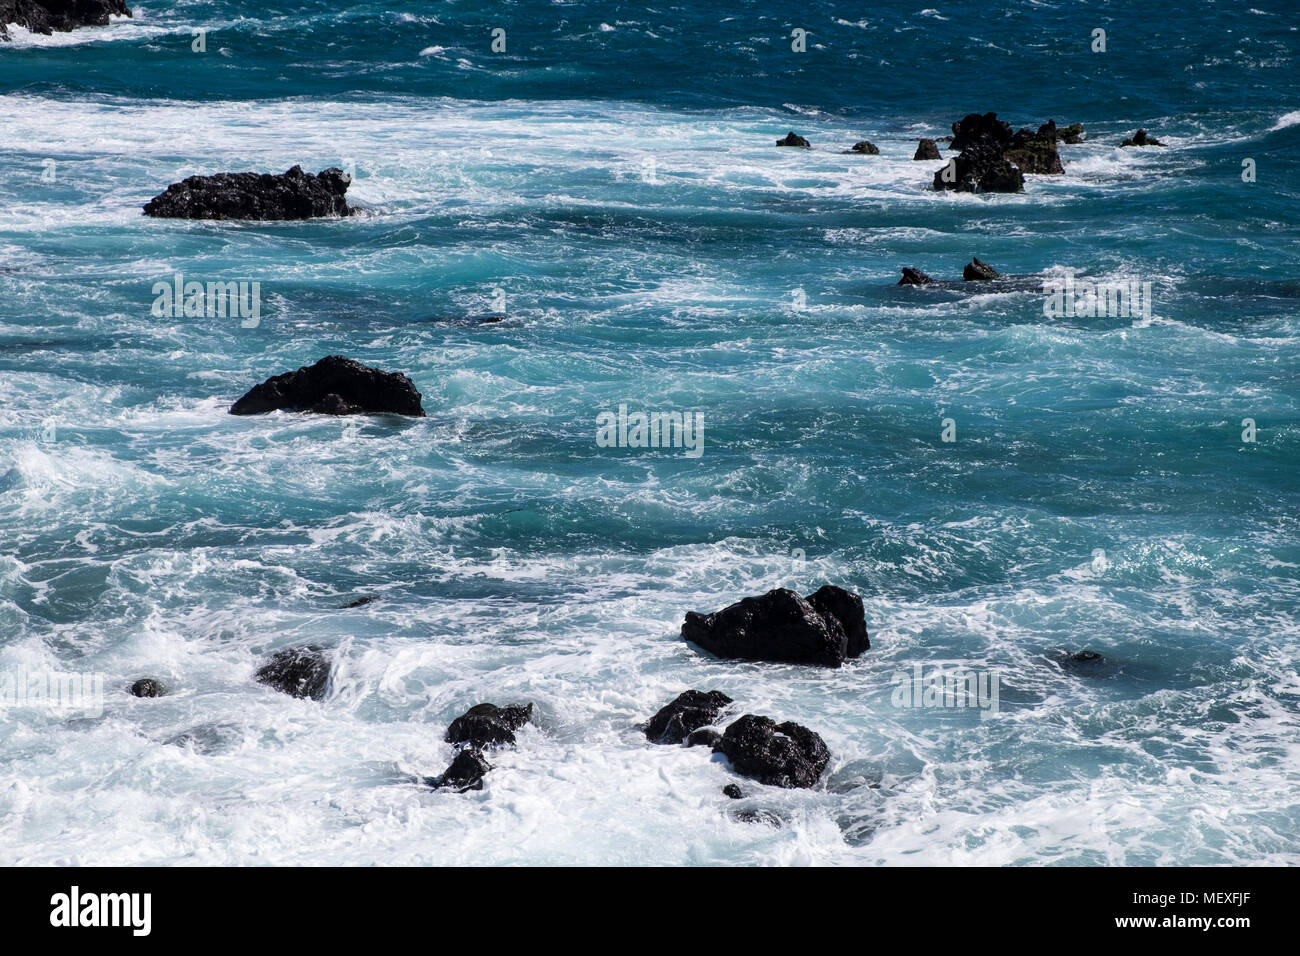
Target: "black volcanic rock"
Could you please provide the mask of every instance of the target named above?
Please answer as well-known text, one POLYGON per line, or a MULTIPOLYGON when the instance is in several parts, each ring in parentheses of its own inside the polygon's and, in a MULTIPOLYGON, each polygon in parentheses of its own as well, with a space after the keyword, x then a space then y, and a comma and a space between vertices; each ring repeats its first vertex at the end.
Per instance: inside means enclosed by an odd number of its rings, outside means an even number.
POLYGON ((132 695, 141 698, 153 698, 163 696, 167 693, 166 687, 161 681, 151 678, 143 678, 134 682, 131 688, 132 695))
POLYGON ((1021 129, 1014 135, 1011 143, 1004 153, 1005 158, 1027 174, 1064 174, 1064 169, 1057 150, 1058 133, 1054 121, 1050 120, 1035 131, 1028 129, 1021 129))
POLYGON ((690 733, 685 742, 685 746, 689 748, 699 746, 713 747, 722 736, 719 732, 711 728, 701 728, 690 733))
POLYGON ((342 356, 326 356, 310 366, 276 376, 251 389, 230 407, 229 414, 240 415, 259 414, 275 410, 285 410, 337 415, 391 413, 415 417, 425 417, 420 394, 406 375, 378 370, 342 356))
POLYGON ((843 631, 846 637, 846 658, 855 658, 870 647, 863 603, 860 596, 834 585, 824 585, 815 592, 805 597, 809 604, 828 622, 833 619, 843 631))
POLYGON ((454 789, 459 793, 483 789, 483 777, 492 768, 480 751, 472 748, 460 749, 445 772, 436 778, 425 778, 424 783, 434 789, 445 788, 454 789))
POLYGON ((963 268, 963 279, 967 281, 985 281, 998 278, 1000 274, 991 266, 975 257, 972 261, 963 268))
POLYGON ((782 139, 775 142, 777 146, 794 147, 808 149, 812 148, 809 141, 791 131, 782 139))
POLYGON ((743 799, 743 793, 740 787, 735 784, 728 784, 721 789, 724 795, 731 799, 743 799))
POLYGON ((850 152, 869 155, 879 155, 879 149, 869 141, 864 140, 856 143, 852 146, 850 152))
POLYGON ((207 176, 192 176, 170 186, 143 206, 145 215, 154 217, 214 220, 299 220, 329 216, 349 216, 355 211, 346 204, 345 194, 352 179, 339 168, 329 167, 314 176, 296 165, 283 174, 223 173, 207 176))
POLYGON ((1058 133, 1054 121, 1050 120, 1036 130, 1025 128, 1013 133, 1009 123, 997 119, 996 113, 970 114, 954 124, 951 148, 960 153, 947 167, 934 174, 933 189, 967 192, 1018 192, 1023 190, 1025 174, 1059 174, 1065 172, 1057 149, 1058 133))
POLYGON ((933 186, 935 190, 952 190, 962 192, 1018 192, 1023 190, 1024 180, 1022 171, 1007 159, 1000 147, 986 144, 969 145, 946 166, 934 173, 933 186))
POLYGON ((724 708, 732 702, 731 698, 718 691, 705 692, 694 690, 687 690, 657 712, 645 726, 645 735, 652 743, 663 744, 681 743, 694 731, 714 723, 724 708))
POLYGON ((1137 147, 1156 146, 1163 147, 1167 145, 1147 135, 1145 129, 1139 128, 1133 136, 1122 141, 1121 147, 1137 147))
POLYGON ((914 268, 908 267, 902 268, 902 277, 897 284, 918 286, 928 284, 934 281, 926 274, 914 268))
POLYGON ((688 612, 681 629, 682 637, 719 657, 819 665, 835 667, 866 649, 867 644, 861 599, 841 589, 827 586, 805 599, 790 589, 775 589, 760 597, 748 597, 720 611, 708 614, 688 612))
POLYGON ((7 24, 15 24, 37 34, 49 35, 56 31, 66 33, 83 26, 107 26, 110 22, 110 16, 122 16, 131 17, 132 13, 123 0, 0 0, 0 39, 9 39, 7 24))
POLYGON ((938 160, 942 158, 935 140, 931 139, 921 139, 913 158, 914 161, 923 160, 938 160))
POLYGON ((1058 136, 1061 143, 1072 145, 1078 144, 1082 142, 1086 139, 1086 134, 1083 129, 1081 123, 1076 122, 1058 131, 1058 136))
POLYGON ((284 649, 273 655, 269 662, 255 672, 257 681, 298 698, 309 698, 319 701, 326 696, 330 674, 330 664, 321 647, 315 644, 284 649))
POLYGON ((482 703, 472 707, 463 715, 452 721, 445 735, 445 741, 455 744, 468 744, 475 749, 514 744, 515 740, 514 732, 530 721, 533 705, 513 705, 502 708, 489 703, 482 703))
POLYGON ((993 112, 983 114, 969 114, 959 121, 952 124, 953 137, 949 148, 959 151, 978 145, 992 146, 1000 150, 1005 150, 1013 141, 1013 133, 1009 123, 997 119, 997 114, 993 112))
POLYGON ((806 788, 815 785, 829 762, 831 756, 822 738, 811 730, 793 722, 777 723, 770 718, 746 714, 727 727, 714 749, 728 757, 735 772, 768 785, 789 788, 806 788))

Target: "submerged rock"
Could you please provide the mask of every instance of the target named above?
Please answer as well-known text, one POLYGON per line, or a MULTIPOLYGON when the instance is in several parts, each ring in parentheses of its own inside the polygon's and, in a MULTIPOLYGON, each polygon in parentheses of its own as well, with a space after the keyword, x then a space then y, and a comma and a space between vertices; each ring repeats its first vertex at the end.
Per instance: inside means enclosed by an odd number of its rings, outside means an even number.
POLYGON ((245 735, 244 730, 235 724, 225 723, 207 723, 178 733, 166 739, 164 743, 192 750, 196 753, 204 755, 212 755, 230 752, 236 749, 243 743, 245 735))
POLYGON ((452 721, 445 735, 445 741, 455 744, 466 744, 480 750, 488 747, 515 744, 514 732, 529 723, 534 705, 513 705, 502 708, 489 703, 482 703, 472 707, 463 715, 452 721))
POLYGON ((330 674, 330 661, 318 644, 284 649, 273 655, 269 662, 256 672, 256 681, 298 698, 309 698, 319 701, 326 696, 330 674))
POLYGON ((1055 655, 1055 660, 1064 671, 1080 677, 1097 678, 1106 678, 1116 675, 1121 668, 1113 661, 1101 654, 1090 650, 1083 650, 1073 653, 1061 651, 1055 655))
POLYGON ((50 35, 54 32, 68 32, 80 27, 109 25, 111 16, 133 17, 132 13, 123 0, 0 0, 0 39, 9 39, 7 25, 14 24, 37 34, 50 35))
POLYGON ((933 282, 932 278, 926 274, 914 268, 908 267, 902 269, 902 277, 897 284, 918 286, 928 284, 933 282))
POLYGON ((808 149, 812 148, 809 141, 791 131, 782 139, 776 141, 776 146, 794 147, 808 149))
POLYGON ((163 696, 167 693, 167 689, 161 681, 151 678, 143 678, 134 682, 130 690, 131 694, 140 698, 153 698, 163 696))
POLYGON ((342 605, 340 605, 340 609, 351 609, 364 606, 376 600, 375 596, 366 595, 357 598, 342 605))
POLYGON ((491 766, 477 749, 467 748, 460 750, 444 773, 437 777, 425 778, 424 783, 433 789, 446 788, 454 789, 459 793, 483 789, 483 776, 490 770, 491 766))
POLYGON ((790 589, 775 589, 760 597, 748 597, 720 611, 708 614, 687 612, 681 630, 683 638, 720 657, 808 664, 836 667, 869 647, 861 598, 829 584, 805 599, 790 589))
POLYGON ((390 413, 414 417, 425 417, 420 394, 406 374, 381 371, 345 357, 336 355, 322 358, 313 365, 273 377, 251 389, 230 407, 229 413, 236 415, 259 414, 276 410, 284 410, 336 415, 390 413))
POLYGON ((873 144, 867 140, 863 140, 856 143, 851 147, 850 152, 869 155, 879 155, 879 149, 873 144))
POLYGON ((831 756, 821 737, 807 728, 792 722, 777 723, 768 717, 746 714, 727 727, 714 749, 727 757, 736 772, 765 784, 787 788, 806 788, 815 785, 829 762, 831 756))
POLYGON ((216 220, 299 220, 330 216, 349 216, 355 211, 346 204, 345 195, 351 180, 348 174, 337 168, 328 168, 315 175, 306 172, 296 165, 283 174, 223 173, 206 176, 192 176, 172 185, 144 205, 144 214, 153 217, 216 220))
POLYGON ((744 795, 739 786, 735 784, 728 784, 721 789, 724 795, 731 799, 742 799, 744 795))
POLYGON ((986 281, 998 278, 1000 274, 991 266, 975 257, 972 261, 963 268, 963 281, 986 281))
POLYGON ((722 736, 717 730, 707 727, 692 731, 686 739, 685 744, 688 747, 704 746, 712 748, 722 736))
POLYGON ((647 739, 656 744, 673 744, 680 743, 696 730, 714 723, 719 715, 726 706, 732 703, 732 699, 719 691, 709 691, 687 690, 658 711, 647 724, 644 731, 647 739))
POLYGON ((1121 147, 1139 147, 1154 146, 1163 147, 1167 145, 1149 136, 1143 128, 1139 128, 1133 136, 1122 140, 1121 147))
POLYGON ((924 160, 938 160, 942 158, 935 140, 922 138, 919 142, 918 147, 913 157, 913 161, 924 160))

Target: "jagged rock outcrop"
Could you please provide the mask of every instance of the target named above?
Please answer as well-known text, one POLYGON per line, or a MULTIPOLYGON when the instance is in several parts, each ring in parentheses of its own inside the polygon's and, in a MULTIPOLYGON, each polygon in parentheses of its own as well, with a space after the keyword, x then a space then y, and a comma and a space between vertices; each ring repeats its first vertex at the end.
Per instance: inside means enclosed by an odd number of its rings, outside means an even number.
POLYGON ((434 789, 447 788, 462 793, 472 790, 481 790, 483 786, 483 777, 492 768, 481 752, 472 748, 466 748, 458 751, 455 757, 444 773, 437 777, 425 778, 424 783, 434 789))
POLYGON ((256 672, 256 681, 298 698, 308 698, 319 701, 327 695, 330 673, 330 662, 319 645, 307 645, 285 649, 278 652, 256 672))
POLYGON ((827 585, 805 598, 788 589, 775 589, 760 597, 748 597, 720 611, 708 614, 688 612, 681 629, 681 637, 720 657, 839 667, 845 660, 859 655, 869 647, 861 598, 835 586, 827 585))
POLYGON ((1015 133, 1010 144, 1004 152, 1005 158, 1019 168, 1022 173, 1044 175, 1063 174, 1064 170, 1057 148, 1058 135, 1056 125, 1052 119, 1035 131, 1025 128, 1015 133))
POLYGON ((654 744, 674 744, 682 742, 695 731, 715 723, 719 715, 733 700, 719 691, 709 691, 687 690, 663 707, 650 719, 645 728, 645 736, 654 744))
POLYGON ((934 281, 931 277, 917 269, 905 266, 902 270, 902 277, 897 284, 918 286, 928 284, 934 281))
POLYGON ((830 761, 830 753, 821 737, 807 728, 789 721, 778 724, 769 717, 746 714, 730 725, 716 744, 714 750, 725 755, 736 772, 768 785, 789 788, 808 788, 816 783, 830 761))
POLYGON ((791 131, 783 138, 775 142, 777 146, 791 147, 811 149, 809 141, 791 131))
POLYGON ((489 703, 481 703, 470 708, 466 713, 452 721, 445 734, 445 741, 455 744, 467 744, 477 750, 515 744, 515 732, 531 720, 533 705, 511 705, 503 708, 489 703))
POLYGON ((985 281, 998 278, 1000 274, 991 266, 975 257, 972 261, 963 268, 963 279, 967 281, 985 281))
POLYGON ((1132 137, 1127 138, 1120 143, 1121 147, 1143 147, 1152 146, 1163 147, 1167 145, 1149 136, 1143 128, 1139 128, 1132 137))
POLYGON ((942 158, 935 140, 922 138, 919 142, 919 145, 913 157, 913 161, 926 160, 938 160, 942 158))
POLYGON ((295 165, 283 174, 221 173, 205 176, 192 176, 171 185, 143 206, 145 215, 153 217, 211 220, 300 220, 331 216, 350 216, 355 210, 346 203, 345 195, 351 181, 350 175, 337 168, 328 168, 315 175, 304 172, 300 166, 295 165))
POLYGON ((863 140, 856 143, 852 146, 850 152, 869 155, 879 155, 879 149, 873 144, 867 140, 863 140))
POLYGON ((111 16, 132 17, 132 13, 123 0, 0 0, 0 40, 9 40, 8 25, 17 25, 37 34, 50 35, 54 32, 69 32, 80 27, 109 25, 111 16))

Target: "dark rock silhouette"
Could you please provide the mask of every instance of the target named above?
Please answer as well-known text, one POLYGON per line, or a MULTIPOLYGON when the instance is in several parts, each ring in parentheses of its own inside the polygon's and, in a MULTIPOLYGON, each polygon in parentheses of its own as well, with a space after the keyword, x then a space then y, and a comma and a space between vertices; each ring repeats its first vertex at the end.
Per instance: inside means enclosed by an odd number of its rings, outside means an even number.
POLYGON ((142 698, 151 698, 163 696, 167 693, 167 689, 161 681, 151 678, 143 678, 134 682, 130 690, 132 695, 142 698))
POLYGON ((836 667, 869 647, 861 598, 829 584, 805 599, 789 589, 775 589, 760 597, 748 597, 720 611, 709 614, 687 612, 681 631, 682 637, 719 657, 809 664, 836 667))
POLYGON ((650 719, 645 728, 645 735, 653 744, 679 744, 695 731, 714 723, 724 708, 732 702, 731 698, 718 691, 687 690, 662 708, 650 719))
POLYGON ((1072 145, 1081 143, 1086 139, 1086 135, 1081 124, 1076 122, 1058 131, 1058 137, 1060 142, 1072 145))
POLYGON ((459 793, 483 789, 483 777, 492 768, 480 751, 472 748, 466 748, 458 751, 452 762, 440 777, 425 778, 424 783, 433 789, 445 788, 454 789, 459 793))
POLYGON ((298 698, 309 698, 319 701, 326 696, 330 674, 330 661, 317 644, 284 649, 278 652, 256 672, 256 681, 298 698))
POLYGON ((982 114, 969 114, 959 121, 952 124, 953 137, 949 148, 960 151, 972 146, 991 146, 1002 151, 1011 144, 1014 135, 1009 123, 997 119, 997 114, 993 112, 982 114))
POLYGON ((815 785, 829 762, 831 756, 821 737, 807 728, 792 722, 777 723, 770 718, 746 714, 727 727, 714 749, 727 757, 736 772, 765 784, 787 788, 806 788, 815 785))
POLYGON ((954 124, 951 148, 960 152, 947 166, 935 173, 932 184, 935 189, 969 192, 1018 192, 1024 189, 1024 174, 1061 174, 1064 170, 1057 149, 1057 129, 1052 119, 1035 130, 1026 128, 1013 133, 1009 123, 997 119, 996 112, 983 114, 970 114, 954 124))
POLYGON ((869 155, 879 155, 879 149, 869 141, 864 140, 856 143, 852 146, 850 152, 869 155))
POLYGON ((1025 128, 1015 133, 1011 142, 1004 153, 1005 158, 1027 174, 1063 174, 1064 170, 1057 148, 1058 133, 1054 121, 1050 120, 1035 131, 1025 128))
POLYGON ((172 185, 144 205, 144 214, 154 217, 217 220, 299 220, 330 216, 349 216, 355 211, 346 204, 345 194, 352 179, 342 170, 332 167, 312 176, 296 165, 283 174, 223 173, 206 176, 192 176, 172 185))
POLYGON ((963 268, 963 281, 985 281, 998 278, 1000 274, 992 267, 976 257, 963 268))
POLYGON ((452 721, 445 735, 445 741, 455 744, 468 744, 472 747, 480 750, 490 747, 515 744, 514 732, 529 722, 532 714, 533 704, 513 705, 502 708, 489 703, 482 703, 472 707, 463 715, 452 721))
POLYGON ((0 39, 9 39, 7 25, 15 24, 37 34, 50 35, 54 32, 69 32, 80 27, 109 25, 111 16, 132 17, 132 13, 123 0, 0 0, 0 39))
POLYGON ((276 376, 251 389, 230 407, 229 414, 240 415, 259 414, 275 410, 284 410, 337 415, 391 413, 415 417, 424 417, 420 393, 405 374, 380 371, 342 356, 326 356, 310 366, 276 376))
POLYGON ((1154 146, 1163 147, 1167 145, 1147 135, 1145 129, 1139 128, 1133 136, 1122 140, 1121 147, 1139 147, 1154 146))
POLYGON ((961 192, 1023 192, 1024 180, 1023 172, 1006 158, 1002 149, 992 145, 968 145, 958 156, 950 158, 948 165, 935 172, 933 179, 933 188, 937 190, 949 190, 961 192))
POLYGON ((812 148, 809 141, 791 131, 782 139, 775 142, 777 146, 794 147, 808 149, 812 148))
POLYGON ((897 284, 900 285, 912 285, 916 286, 928 284, 934 281, 926 274, 914 268, 908 267, 902 268, 902 277, 897 284))
POLYGON ((692 731, 686 739, 685 744, 688 747, 704 746, 712 748, 721 737, 721 734, 716 730, 707 727, 692 731))
POLYGON ((913 161, 924 160, 938 160, 942 158, 935 140, 922 138, 919 142, 918 147, 913 157, 913 161))
POLYGON ((723 787, 722 791, 724 795, 731 799, 743 799, 743 793, 738 785, 734 784, 730 784, 723 787))

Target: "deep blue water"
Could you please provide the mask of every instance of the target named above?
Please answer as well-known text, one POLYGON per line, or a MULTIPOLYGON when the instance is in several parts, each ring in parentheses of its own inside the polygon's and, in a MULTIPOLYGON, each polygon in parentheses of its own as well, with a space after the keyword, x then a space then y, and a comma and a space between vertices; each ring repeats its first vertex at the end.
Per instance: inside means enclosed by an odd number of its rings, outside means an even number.
POLYGON ((147 6, 109 28, 0 44, 0 672, 97 672, 107 681, 104 712, 93 718, 11 707, 0 722, 0 858, 7 862, 455 862, 1220 863, 1300 861, 1298 443, 1300 439, 1300 38, 1288 3, 1014 4, 925 9, 919 4, 706 4, 450 3, 147 6), (801 722, 823 735, 835 759, 813 791, 749 787, 744 805, 781 815, 782 828, 739 821, 719 789, 735 776, 699 751, 647 745, 637 725, 684 688, 724 689, 741 710, 801 722), (810 591, 829 581, 863 594, 873 649, 839 671, 716 661, 678 639, 681 617, 780 585, 810 591), (299 224, 146 220, 140 205, 184 174, 349 167, 360 216, 299 224), (1030 177, 1023 195, 952 195, 926 188, 938 163, 912 162, 917 139, 987 109, 1019 126, 1082 121, 1088 140, 1061 149, 1066 175, 1030 177), (335 352, 409 374, 424 394, 425 420, 230 417, 226 407, 257 381, 335 352), (432 794, 407 780, 446 767, 445 723, 478 700, 535 702, 538 717, 475 795, 432 794), (893 706, 891 676, 939 660, 999 674, 1002 706, 992 718, 893 706), (704 454, 598 447, 595 417, 619 406, 703 414, 704 454), (1103 281, 1151 282, 1151 316, 1046 318, 1041 278, 1067 268, 1103 281), (154 282, 186 279, 260 281, 261 320, 154 317, 154 282), (328 701, 295 701, 251 681, 267 653, 306 640, 330 645, 340 663, 328 701), (1025 280, 1007 286, 898 288, 902 265, 954 280, 973 255, 1025 280), (1062 669, 1058 655, 1088 648, 1112 662, 1099 674, 1062 669), (176 692, 138 701, 121 688, 148 673, 176 692), (1118 148, 1141 125, 1168 148, 1118 148), (813 151, 775 149, 788 129, 810 138, 813 151), (864 137, 880 146, 875 158, 839 152, 864 137), (807 52, 790 50, 793 28, 808 30, 807 52), (195 747, 165 743, 198 727, 195 747))

